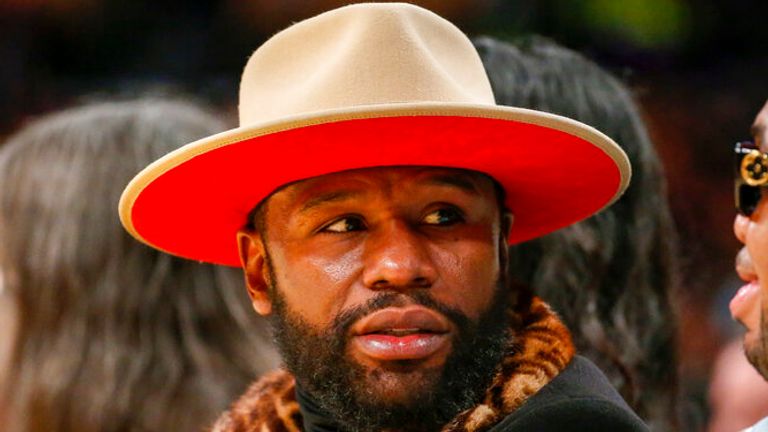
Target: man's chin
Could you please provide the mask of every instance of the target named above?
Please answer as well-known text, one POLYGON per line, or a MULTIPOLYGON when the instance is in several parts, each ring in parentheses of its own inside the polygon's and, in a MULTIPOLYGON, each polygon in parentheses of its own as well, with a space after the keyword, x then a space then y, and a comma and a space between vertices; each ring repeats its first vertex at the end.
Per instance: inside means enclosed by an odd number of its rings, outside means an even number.
POLYGON ((360 395, 372 405, 389 406, 395 406, 406 408, 422 405, 434 395, 440 381, 443 371, 443 367, 434 367, 426 368, 420 365, 409 362, 389 362, 382 367, 369 369, 365 375, 365 383, 359 387, 365 389, 365 395, 360 395))
POLYGON ((758 331, 749 331, 745 334, 743 346, 746 356, 748 360, 763 377, 768 381, 768 352, 766 352, 764 343, 762 333, 758 331))
POLYGON ((759 349, 759 344, 761 333, 758 329, 753 329, 747 328, 743 335, 743 348, 745 352, 749 355, 750 352, 754 350, 759 349))

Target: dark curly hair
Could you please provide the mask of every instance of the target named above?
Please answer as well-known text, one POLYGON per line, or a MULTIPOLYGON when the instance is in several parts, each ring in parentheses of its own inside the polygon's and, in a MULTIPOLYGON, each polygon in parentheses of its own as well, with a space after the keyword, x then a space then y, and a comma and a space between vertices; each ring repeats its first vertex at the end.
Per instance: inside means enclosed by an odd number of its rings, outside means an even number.
POLYGON ((634 169, 630 187, 617 202, 593 217, 544 237, 511 248, 511 276, 529 285, 558 311, 572 332, 578 350, 597 364, 632 407, 656 431, 679 431, 676 309, 670 296, 678 283, 676 234, 668 203, 662 166, 631 94, 622 82, 583 56, 542 37, 529 37, 510 44, 482 36, 474 41, 489 76, 497 103, 545 111, 569 117, 591 125, 615 140, 627 154, 634 169))

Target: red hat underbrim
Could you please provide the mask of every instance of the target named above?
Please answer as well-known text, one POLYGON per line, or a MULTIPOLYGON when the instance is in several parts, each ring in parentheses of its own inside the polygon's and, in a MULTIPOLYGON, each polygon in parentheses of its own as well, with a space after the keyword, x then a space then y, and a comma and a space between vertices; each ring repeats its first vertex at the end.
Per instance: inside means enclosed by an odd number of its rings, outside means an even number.
POLYGON ((486 173, 502 185, 506 193, 506 204, 515 216, 509 243, 517 243, 543 235, 587 217, 605 207, 618 197, 628 181, 628 167, 623 171, 614 154, 582 137, 550 127, 507 119, 452 115, 421 115, 350 119, 304 126, 242 139, 231 139, 193 155, 153 176, 121 203, 121 215, 130 232, 147 244, 175 255, 196 260, 233 266, 239 265, 235 233, 244 226, 250 210, 279 187, 292 182, 334 172, 378 166, 432 166, 468 169, 486 173))

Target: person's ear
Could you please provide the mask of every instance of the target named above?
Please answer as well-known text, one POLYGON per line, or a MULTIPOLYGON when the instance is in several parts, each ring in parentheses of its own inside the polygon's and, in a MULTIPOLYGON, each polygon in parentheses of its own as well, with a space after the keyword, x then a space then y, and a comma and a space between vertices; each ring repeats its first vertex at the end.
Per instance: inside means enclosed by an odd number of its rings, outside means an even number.
POLYGON ((513 214, 508 211, 503 211, 501 218, 499 241, 499 253, 501 269, 506 272, 509 262, 509 237, 514 218, 513 214))
POLYGON ((272 281, 269 280, 270 274, 266 257, 266 251, 262 236, 256 232, 244 229, 240 229, 237 234, 238 249, 241 263, 244 273, 247 290, 252 302, 253 307, 257 313, 263 316, 271 315, 272 309, 272 300, 270 297, 269 288, 272 281))
POLYGON ((511 229, 514 220, 514 216, 511 212, 504 210, 501 216, 501 234, 507 242, 509 238, 511 229))

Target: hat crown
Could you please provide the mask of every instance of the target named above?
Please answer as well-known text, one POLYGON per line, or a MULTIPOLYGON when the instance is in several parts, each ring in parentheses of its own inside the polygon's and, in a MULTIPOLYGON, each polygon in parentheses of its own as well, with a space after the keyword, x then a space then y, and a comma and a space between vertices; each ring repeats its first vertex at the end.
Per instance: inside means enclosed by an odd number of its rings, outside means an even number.
POLYGON ((247 126, 308 113, 368 105, 428 102, 437 102, 494 105, 493 93, 480 59, 469 39, 454 25, 429 10, 405 3, 365 3, 346 6, 298 23, 275 35, 252 54, 243 73, 240 90, 240 125, 247 126))

